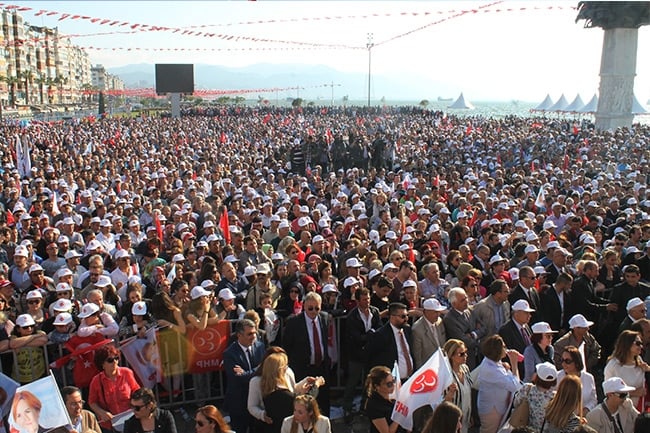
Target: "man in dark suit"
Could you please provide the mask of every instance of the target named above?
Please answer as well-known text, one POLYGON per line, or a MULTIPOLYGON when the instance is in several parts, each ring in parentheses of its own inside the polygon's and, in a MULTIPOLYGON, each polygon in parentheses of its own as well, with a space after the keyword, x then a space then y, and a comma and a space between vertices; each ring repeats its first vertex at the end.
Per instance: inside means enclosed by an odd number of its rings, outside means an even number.
POLYGON ((557 278, 554 284, 541 294, 540 298, 543 314, 543 319, 550 325, 552 329, 560 332, 560 336, 567 332, 569 328, 568 323, 569 318, 574 314, 572 298, 570 291, 573 281, 573 277, 567 273, 562 273, 557 278))
POLYGON ((355 388, 364 377, 363 371, 367 361, 366 345, 370 336, 382 326, 379 310, 370 304, 370 291, 366 288, 361 288, 356 291, 354 295, 358 307, 353 308, 347 316, 346 321, 347 348, 348 362, 347 380, 343 400, 343 408, 345 412, 346 422, 351 420, 351 415, 354 392, 355 388))
POLYGON ((520 269, 519 276, 519 283, 511 292, 509 296, 510 305, 514 305, 517 300, 526 300, 530 306, 534 311, 534 312, 529 323, 533 324, 542 321, 541 306, 540 298, 535 286, 535 282, 537 278, 534 269, 528 266, 525 266, 520 269))
POLYGON ((443 322, 447 339, 458 339, 464 342, 468 352, 467 363, 471 370, 477 365, 478 345, 479 331, 473 328, 471 317, 471 312, 468 306, 468 297, 464 289, 456 287, 450 290, 448 294, 448 298, 452 306, 448 313, 443 317, 443 322))
POLYGON ((566 249, 562 248, 558 248, 553 251, 553 254, 551 258, 552 262, 545 268, 548 274, 546 280, 547 284, 553 284, 556 280, 559 275, 563 273, 569 273, 569 270, 567 266, 567 259, 570 254, 566 249))
POLYGON ((232 429, 239 433, 246 433, 252 424, 252 418, 247 409, 247 405, 249 382, 263 358, 265 350, 264 344, 256 339, 257 329, 254 322, 248 319, 239 321, 236 335, 237 339, 225 350, 223 355, 227 384, 225 395, 225 401, 229 411, 232 429))
POLYGON ((410 349, 411 343, 411 329, 408 325, 407 307, 403 304, 399 303, 391 303, 389 307, 389 321, 376 332, 370 335, 367 346, 367 353, 369 354, 368 365, 369 368, 380 365, 385 366, 392 370, 395 362, 397 360, 400 376, 403 383, 413 372, 413 360, 410 349))
POLYGON ((627 315, 620 325, 618 329, 619 334, 626 330, 632 330, 632 325, 641 319, 645 319, 647 310, 645 302, 641 298, 636 297, 629 300, 626 307, 627 315))
MULTIPOLYGON (((532 336, 532 332, 529 326, 529 322, 532 314, 536 311, 531 308, 526 300, 519 299, 512 306, 512 312, 511 319, 499 329, 498 334, 502 337, 507 348, 516 350, 521 354, 531 342, 530 337, 532 336)), ((519 367, 520 377, 523 377, 524 371, 524 363, 519 363, 519 367)))
POLYGON ((286 323, 282 345, 288 355, 289 363, 298 381, 308 376, 317 377, 324 377, 325 385, 321 387, 317 400, 323 416, 329 416, 330 403, 329 394, 329 381, 330 359, 328 353, 328 340, 329 316, 321 311, 322 299, 316 292, 308 292, 304 299, 302 313, 289 319, 286 323))
POLYGON ((599 320, 602 313, 609 311, 617 311, 619 307, 614 303, 600 297, 596 294, 595 287, 596 280, 599 274, 599 266, 597 262, 589 260, 584 263, 582 275, 575 279, 572 288, 572 295, 575 301, 575 311, 585 315, 588 320, 593 321, 596 325, 596 329, 598 329, 599 320))

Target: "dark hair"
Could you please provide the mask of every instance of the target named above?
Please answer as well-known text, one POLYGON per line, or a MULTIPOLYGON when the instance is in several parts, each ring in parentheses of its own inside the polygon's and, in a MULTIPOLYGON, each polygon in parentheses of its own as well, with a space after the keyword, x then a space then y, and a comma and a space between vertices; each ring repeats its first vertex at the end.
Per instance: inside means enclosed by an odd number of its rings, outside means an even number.
POLYGON ((388 311, 389 311, 389 315, 391 315, 395 314, 398 310, 407 309, 407 307, 405 304, 398 302, 394 302, 389 304, 388 311))
POLYGON ((151 411, 155 410, 157 406, 156 405, 156 401, 154 393, 151 389, 142 387, 136 390, 131 393, 130 400, 142 400, 145 405, 153 404, 151 411))
POLYGON ((501 291, 504 285, 508 285, 506 281, 502 279, 495 279, 491 284, 489 288, 489 295, 493 295, 501 291))
POLYGON ((452 403, 444 401, 436 407, 421 433, 456 433, 459 420, 461 420, 462 414, 461 409, 452 403))
POLYGON ((73 394, 77 392, 81 394, 81 390, 75 386, 66 386, 61 389, 61 394, 64 401, 65 402, 67 398, 68 397, 73 394))
POLYGON ((503 350, 505 344, 501 336, 497 335, 492 335, 485 340, 482 345, 482 351, 483 355, 494 362, 498 362, 502 358, 503 350))
POLYGON ((365 385, 366 394, 369 398, 374 391, 374 388, 380 385, 383 380, 392 375, 391 370, 384 366, 376 366, 371 369, 366 378, 365 385))
POLYGON ((355 291, 354 296, 355 300, 359 301, 361 298, 361 296, 368 295, 370 295, 370 290, 367 288, 363 287, 355 291))
POLYGON ((94 360, 95 365, 100 372, 103 371, 103 365, 107 358, 112 357, 120 357, 120 351, 116 347, 111 344, 107 344, 101 347, 95 351, 94 360))
POLYGON ((567 352, 570 356, 578 372, 582 371, 585 368, 583 359, 579 350, 576 346, 570 345, 564 348, 562 352, 567 352))
POLYGON ((385 276, 383 275, 378 278, 377 283, 376 283, 378 287, 388 287, 392 290, 394 287, 394 286, 391 280, 390 280, 385 276))

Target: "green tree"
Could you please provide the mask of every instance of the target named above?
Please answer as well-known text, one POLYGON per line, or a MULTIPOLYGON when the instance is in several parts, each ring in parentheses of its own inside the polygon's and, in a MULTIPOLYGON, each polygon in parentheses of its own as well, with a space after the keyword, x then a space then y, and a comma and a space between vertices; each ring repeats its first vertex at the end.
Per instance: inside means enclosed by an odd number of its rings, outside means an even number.
POLYGON ((7 77, 2 77, 1 80, 7 83, 9 92, 9 102, 8 100, 9 105, 15 105, 15 97, 16 85, 18 84, 19 80, 17 77, 13 76, 5 76, 7 77))
POLYGON ((426 99, 422 99, 424 100, 421 100, 419 104, 422 108, 425 108, 429 105, 429 101, 426 99))
POLYGON ((296 98, 292 100, 292 107, 297 108, 302 106, 303 102, 304 102, 302 98, 296 98))

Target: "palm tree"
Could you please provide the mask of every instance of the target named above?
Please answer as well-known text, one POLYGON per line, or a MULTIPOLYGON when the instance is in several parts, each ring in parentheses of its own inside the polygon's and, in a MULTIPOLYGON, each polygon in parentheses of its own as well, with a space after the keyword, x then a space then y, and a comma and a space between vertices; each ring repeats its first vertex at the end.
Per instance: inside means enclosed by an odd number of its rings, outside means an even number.
POLYGON ((54 87, 55 83, 54 79, 48 77, 45 82, 46 87, 47 85, 48 104, 51 104, 53 101, 53 90, 52 88, 54 87))
POLYGON ((67 78, 60 74, 54 78, 54 82, 57 86, 59 91, 59 98, 58 103, 62 105, 63 99, 63 87, 66 82, 67 82, 67 78))
POLYGON ((30 101, 29 94, 29 86, 32 81, 33 81, 34 77, 33 72, 30 70, 25 70, 20 73, 20 78, 24 79, 25 93, 25 105, 29 105, 30 101))
POLYGON ((16 86, 19 82, 20 81, 17 77, 13 76, 6 76, 8 77, 3 77, 2 80, 6 82, 9 88, 9 105, 13 106, 14 104, 15 106, 15 96, 16 86))
POLYGON ((93 88, 92 84, 86 83, 84 83, 81 87, 83 92, 82 94, 86 96, 87 100, 86 102, 89 103, 92 101, 92 92, 93 88))
POLYGON ((44 105, 44 84, 46 83, 47 79, 43 74, 39 74, 34 81, 38 84, 39 90, 39 95, 40 105, 44 105))

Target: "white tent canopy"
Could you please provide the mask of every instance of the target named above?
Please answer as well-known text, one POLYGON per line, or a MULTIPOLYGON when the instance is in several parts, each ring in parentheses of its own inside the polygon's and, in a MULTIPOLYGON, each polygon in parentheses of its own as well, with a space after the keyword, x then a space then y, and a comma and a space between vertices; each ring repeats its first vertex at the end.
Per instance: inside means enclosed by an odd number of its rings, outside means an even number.
POLYGON ((553 104, 547 111, 557 112, 558 111, 563 111, 569 104, 564 95, 563 93, 558 100, 558 101, 553 104))
POLYGON ((635 95, 634 97, 632 112, 634 114, 647 114, 648 112, 640 103, 636 97, 635 95))
POLYGON ((550 96, 550 94, 547 94, 543 101, 536 107, 532 110, 535 111, 545 111, 549 109, 553 104, 553 102, 550 96))
POLYGON ((582 99, 578 93, 576 97, 563 111, 570 112, 579 112, 579 109, 583 107, 585 105, 582 99))
POLYGON ((598 97, 595 93, 590 101, 585 105, 579 109, 577 111, 581 113, 594 113, 597 111, 598 101, 598 97))
POLYGON ((454 103, 449 106, 448 107, 448 108, 453 109, 474 109, 474 107, 470 102, 466 101, 462 92, 458 98, 454 103))

